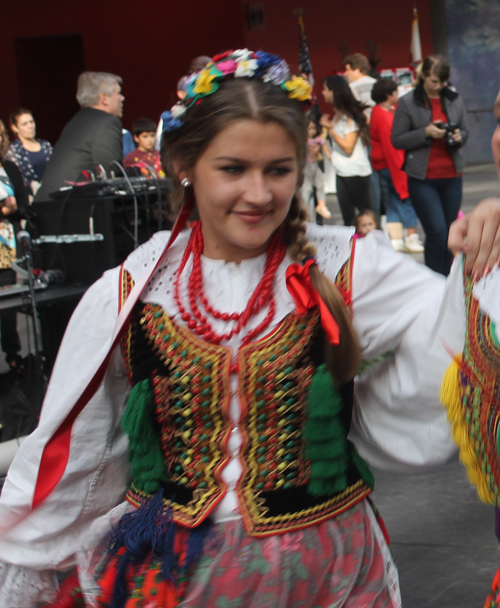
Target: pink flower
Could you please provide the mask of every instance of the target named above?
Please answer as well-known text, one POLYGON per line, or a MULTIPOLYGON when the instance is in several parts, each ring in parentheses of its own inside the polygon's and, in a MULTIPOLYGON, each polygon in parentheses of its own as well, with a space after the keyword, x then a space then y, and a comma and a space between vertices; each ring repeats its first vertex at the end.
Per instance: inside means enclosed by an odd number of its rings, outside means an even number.
POLYGON ((216 67, 219 70, 225 75, 235 72, 238 64, 232 59, 228 59, 228 60, 218 63, 216 67))
POLYGON ((284 553, 300 552, 303 548, 303 534, 300 530, 296 532, 288 533, 283 535, 282 538, 281 548, 284 553))

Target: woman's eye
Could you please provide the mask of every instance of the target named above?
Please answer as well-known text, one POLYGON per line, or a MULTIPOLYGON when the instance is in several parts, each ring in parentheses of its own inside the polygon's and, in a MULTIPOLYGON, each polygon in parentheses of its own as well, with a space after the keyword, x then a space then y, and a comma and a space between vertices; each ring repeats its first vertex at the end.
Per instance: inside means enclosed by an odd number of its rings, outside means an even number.
POLYGON ((236 165, 229 165, 227 166, 221 167, 221 170, 231 175, 237 175, 243 172, 244 171, 244 167, 236 165))
POLYGON ((276 176, 283 176, 289 174, 292 170, 288 167, 275 167, 270 170, 270 173, 276 176))

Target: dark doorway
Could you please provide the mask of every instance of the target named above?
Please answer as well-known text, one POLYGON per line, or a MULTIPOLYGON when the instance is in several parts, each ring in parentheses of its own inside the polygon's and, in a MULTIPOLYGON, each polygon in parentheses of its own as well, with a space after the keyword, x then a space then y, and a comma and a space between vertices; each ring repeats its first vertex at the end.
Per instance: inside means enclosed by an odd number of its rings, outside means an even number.
POLYGON ((14 40, 19 82, 19 96, 21 105, 33 111, 37 125, 37 135, 41 138, 49 140, 53 144, 57 141, 64 126, 79 108, 75 96, 78 75, 85 70, 82 36, 78 33, 70 34, 18 39, 14 40))

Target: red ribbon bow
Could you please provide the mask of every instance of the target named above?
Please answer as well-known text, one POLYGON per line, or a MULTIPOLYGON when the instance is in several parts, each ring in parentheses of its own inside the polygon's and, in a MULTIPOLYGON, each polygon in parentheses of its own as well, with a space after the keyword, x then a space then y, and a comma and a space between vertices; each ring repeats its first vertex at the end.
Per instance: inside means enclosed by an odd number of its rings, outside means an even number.
POLYGON ((286 282, 287 288, 294 300, 298 313, 303 314, 312 308, 319 307, 322 326, 329 340, 333 344, 339 344, 339 328, 330 311, 317 291, 312 284, 310 276, 310 269, 311 265, 316 264, 315 259, 311 258, 303 264, 295 263, 291 264, 287 269, 286 274, 286 282))

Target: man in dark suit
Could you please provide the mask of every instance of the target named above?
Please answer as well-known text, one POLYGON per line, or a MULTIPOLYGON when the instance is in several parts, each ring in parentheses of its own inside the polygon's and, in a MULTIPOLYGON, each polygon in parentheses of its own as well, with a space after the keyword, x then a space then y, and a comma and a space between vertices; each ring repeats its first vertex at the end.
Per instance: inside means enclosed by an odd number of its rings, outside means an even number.
POLYGON ((69 184, 66 183, 82 180, 82 171, 88 170, 96 172, 98 165, 102 165, 107 172, 111 168, 112 161, 122 161, 122 125, 121 120, 124 97, 121 93, 121 77, 112 74, 96 72, 83 72, 78 80, 77 100, 82 108, 64 128, 60 137, 54 148, 52 156, 46 168, 41 187, 36 196, 35 201, 49 201, 49 194, 69 184))

